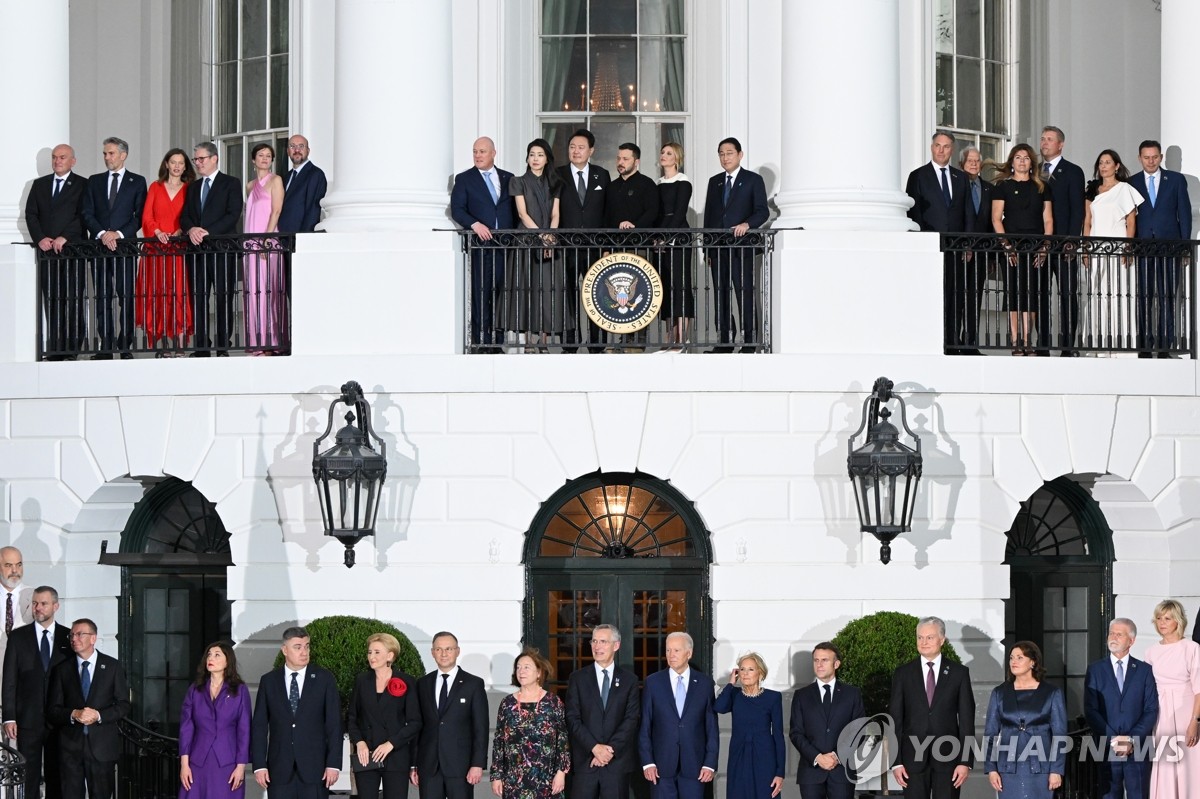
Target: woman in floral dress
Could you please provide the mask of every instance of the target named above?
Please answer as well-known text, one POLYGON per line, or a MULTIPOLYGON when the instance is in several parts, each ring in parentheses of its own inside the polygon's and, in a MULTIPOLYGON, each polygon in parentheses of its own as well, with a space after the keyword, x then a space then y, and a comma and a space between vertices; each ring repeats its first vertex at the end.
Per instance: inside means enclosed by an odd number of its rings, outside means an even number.
POLYGON ((512 679, 518 690, 503 699, 498 710, 492 750, 491 773, 493 794, 504 799, 545 799, 564 796, 566 774, 571 767, 564 704, 558 696, 545 690, 542 685, 551 674, 551 664, 535 649, 526 648, 516 660, 512 679))

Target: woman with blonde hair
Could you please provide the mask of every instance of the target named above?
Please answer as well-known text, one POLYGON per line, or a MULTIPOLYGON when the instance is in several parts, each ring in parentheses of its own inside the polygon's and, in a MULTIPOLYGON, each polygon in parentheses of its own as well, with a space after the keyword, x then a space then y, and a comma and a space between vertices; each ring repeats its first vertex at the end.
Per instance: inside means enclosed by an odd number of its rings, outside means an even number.
POLYGON ((376 633, 368 637, 366 655, 369 669, 356 678, 347 713, 347 727, 352 750, 350 757, 352 769, 357 773, 356 785, 360 799, 377 799, 382 784, 383 799, 402 799, 407 795, 410 764, 410 749, 422 725, 414 678, 394 666, 400 654, 400 644, 392 634, 376 633))
MULTIPOLYGON (((663 237, 656 263, 663 285, 664 300, 661 314, 668 320, 667 349, 683 349, 688 342, 690 331, 690 321, 695 318, 695 295, 692 262, 691 233, 681 233, 663 237)), ((655 228, 672 229, 689 228, 687 213, 694 190, 689 178, 683 173, 684 153, 682 146, 674 142, 668 142, 661 147, 659 164, 663 175, 659 180, 659 214, 655 223, 655 228)))
POLYGON ((1155 607, 1153 622, 1162 639, 1149 647, 1143 659, 1152 666, 1159 697, 1159 711, 1154 734, 1157 750, 1151 775, 1150 799, 1183 799, 1200 796, 1200 748, 1196 745, 1200 737, 1200 644, 1184 638, 1187 625, 1186 611, 1178 601, 1167 598, 1155 607))
POLYGON ((769 670, 759 653, 751 652, 740 657, 728 683, 714 703, 716 713, 731 713, 733 722, 727 764, 728 773, 726 794, 729 799, 770 799, 779 795, 783 787, 786 768, 786 749, 783 733, 782 710, 782 694, 762 686, 769 670))

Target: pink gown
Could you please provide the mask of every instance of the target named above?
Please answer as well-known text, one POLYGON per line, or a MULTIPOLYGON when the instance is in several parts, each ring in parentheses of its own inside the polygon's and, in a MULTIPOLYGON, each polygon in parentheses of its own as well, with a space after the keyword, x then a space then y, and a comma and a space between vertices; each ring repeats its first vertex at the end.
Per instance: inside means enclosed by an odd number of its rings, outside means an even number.
MULTIPOLYGON (((283 254, 279 251, 257 252, 259 241, 248 241, 245 246, 248 252, 244 260, 245 316, 247 349, 251 351, 278 351, 283 348, 287 320, 283 254)), ((271 196, 265 185, 271 174, 252 184, 245 206, 244 232, 248 234, 274 232, 266 229, 271 215, 271 196)))
POLYGON ((1150 794, 1150 799, 1190 799, 1200 796, 1200 745, 1190 748, 1186 747, 1187 728, 1193 716, 1194 698, 1200 691, 1200 645, 1189 639, 1167 644, 1154 644, 1147 650, 1144 660, 1152 665, 1159 696, 1159 714, 1155 729, 1156 747, 1160 752, 1152 768, 1150 794), (1172 763, 1176 751, 1182 754, 1182 758, 1172 763))

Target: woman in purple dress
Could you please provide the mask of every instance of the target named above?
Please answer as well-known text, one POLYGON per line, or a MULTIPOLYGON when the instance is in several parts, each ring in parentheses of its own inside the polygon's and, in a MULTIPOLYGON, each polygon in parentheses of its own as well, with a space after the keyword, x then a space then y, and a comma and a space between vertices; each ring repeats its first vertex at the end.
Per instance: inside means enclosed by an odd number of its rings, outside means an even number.
MULTIPOLYGON (((249 355, 276 355, 285 349, 287 299, 285 292, 283 255, 275 239, 253 239, 246 242, 245 248, 255 254, 246 254, 244 265, 246 344, 249 355)), ((275 154, 272 146, 264 142, 254 146, 251 157, 256 176, 247 183, 244 226, 244 233, 275 233, 284 198, 284 185, 281 178, 273 170, 275 154)))
POLYGON ((181 789, 179 799, 245 799, 244 781, 246 764, 249 760, 251 706, 248 689, 238 674, 232 646, 225 641, 208 645, 198 666, 196 682, 188 689, 181 709, 179 739, 181 789))

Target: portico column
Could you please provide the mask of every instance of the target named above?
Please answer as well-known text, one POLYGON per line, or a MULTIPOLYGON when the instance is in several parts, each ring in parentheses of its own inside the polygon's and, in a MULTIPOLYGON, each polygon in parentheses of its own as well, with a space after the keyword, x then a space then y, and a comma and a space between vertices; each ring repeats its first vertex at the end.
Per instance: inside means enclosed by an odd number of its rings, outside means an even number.
POLYGON ((331 232, 427 230, 436 226, 447 226, 447 179, 451 171, 452 113, 452 54, 451 3, 425 0, 338 0, 336 7, 335 142, 330 192, 324 202, 327 213, 324 227, 331 232))
POLYGON ((774 226, 834 230, 905 231, 913 227, 905 215, 909 200, 896 183, 899 169, 899 0, 844 0, 840 2, 786 2, 782 3, 783 43, 781 190, 776 198, 781 214, 774 226))
MULTIPOLYGON (((1200 27, 1200 4, 1192 0, 1163 0, 1161 16, 1161 44, 1159 49, 1161 62, 1161 143, 1164 149, 1164 167, 1194 176, 1200 175, 1200 106, 1189 100, 1194 90, 1194 34, 1200 27)), ((1193 209, 1200 205, 1200 197, 1192 196, 1193 209)))

